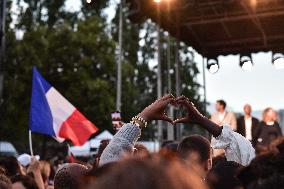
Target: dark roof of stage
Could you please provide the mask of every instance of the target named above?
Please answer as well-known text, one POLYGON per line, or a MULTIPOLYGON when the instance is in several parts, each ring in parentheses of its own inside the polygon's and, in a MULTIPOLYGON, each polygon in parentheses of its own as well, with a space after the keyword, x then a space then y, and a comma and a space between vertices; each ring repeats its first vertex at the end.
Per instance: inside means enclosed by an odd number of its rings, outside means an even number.
MULTIPOLYGON (((244 53, 252 53, 262 51, 267 51, 284 52, 284 0, 161 0, 160 7, 160 24, 163 29, 167 31, 173 36, 177 38, 191 46, 204 56, 208 57, 212 57, 220 55, 224 55, 244 53), (255 6, 252 3, 257 2, 255 6)), ((129 18, 134 22, 141 22, 149 18, 158 23, 157 4, 151 0, 127 0, 130 7, 129 18)))

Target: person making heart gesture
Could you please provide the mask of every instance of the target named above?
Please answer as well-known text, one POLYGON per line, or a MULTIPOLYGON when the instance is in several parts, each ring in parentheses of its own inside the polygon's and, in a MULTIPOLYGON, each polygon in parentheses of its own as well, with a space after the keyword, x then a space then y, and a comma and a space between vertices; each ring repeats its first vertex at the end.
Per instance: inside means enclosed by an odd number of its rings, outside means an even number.
POLYGON ((194 105, 189 99, 183 96, 176 98, 172 95, 167 95, 157 100, 147 107, 140 113, 137 116, 133 117, 131 122, 124 125, 114 136, 114 137, 105 149, 101 155, 99 164, 100 166, 110 162, 118 161, 120 159, 127 153, 133 153, 134 146, 141 134, 141 130, 146 127, 148 122, 155 120, 163 120, 171 123, 175 125, 179 123, 195 123, 199 125, 211 133, 214 137, 211 143, 211 146, 216 149, 224 149, 226 153, 227 161, 234 161, 241 164, 245 166, 255 157, 255 153, 253 148, 250 142, 245 138, 232 130, 229 126, 225 125, 221 127, 216 124, 201 114, 194 105), (188 113, 186 117, 180 118, 174 121, 165 114, 165 110, 169 104, 176 106, 182 106, 186 107, 188 113))

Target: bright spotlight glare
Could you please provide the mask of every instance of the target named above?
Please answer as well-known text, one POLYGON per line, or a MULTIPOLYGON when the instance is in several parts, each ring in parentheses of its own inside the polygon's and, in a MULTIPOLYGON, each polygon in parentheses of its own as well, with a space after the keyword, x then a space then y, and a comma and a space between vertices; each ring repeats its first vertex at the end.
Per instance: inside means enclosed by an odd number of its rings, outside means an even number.
POLYGON ((245 71, 252 71, 253 65, 253 63, 249 60, 244 62, 243 61, 242 69, 245 71))
POLYGON ((87 3, 91 3, 91 0, 86 0, 87 3))
POLYGON ((284 57, 278 57, 280 58, 276 58, 274 61, 274 65, 276 69, 284 69, 284 57))
POLYGON ((154 0, 155 3, 160 3, 162 1, 160 0, 154 0))
POLYGON ((241 53, 240 58, 240 66, 242 69, 242 70, 247 72, 252 71, 253 67, 253 63, 251 54, 247 55, 242 55, 241 53))
POLYGON ((216 73, 219 69, 219 65, 217 64, 211 64, 209 68, 209 72, 212 74, 216 73))
POLYGON ((215 58, 211 58, 207 60, 207 67, 208 71, 212 74, 216 74, 214 73, 218 72, 219 68, 218 60, 215 56, 215 58))

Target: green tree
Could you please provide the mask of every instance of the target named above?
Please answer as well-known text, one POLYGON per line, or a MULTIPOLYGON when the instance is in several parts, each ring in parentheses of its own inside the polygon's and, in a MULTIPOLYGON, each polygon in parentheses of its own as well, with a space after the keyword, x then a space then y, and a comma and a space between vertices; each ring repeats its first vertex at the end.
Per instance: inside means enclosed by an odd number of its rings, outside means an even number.
POLYGON ((27 147, 27 138, 29 118, 29 110, 31 91, 32 66, 37 66, 46 79, 97 126, 102 130, 107 129, 111 130, 111 126, 110 113, 114 110, 115 92, 113 88, 115 84, 114 42, 105 34, 105 26, 98 17, 91 17, 86 20, 78 22, 78 26, 75 32, 69 24, 64 24, 50 30, 47 26, 38 26, 29 31, 25 32, 24 36, 22 40, 15 40, 14 34, 10 36, 9 41, 5 75, 4 92, 4 101, 2 105, 2 122, 1 133, 5 133, 5 139, 12 141, 21 149, 27 147), (14 140, 15 132, 19 136, 18 140, 14 140))

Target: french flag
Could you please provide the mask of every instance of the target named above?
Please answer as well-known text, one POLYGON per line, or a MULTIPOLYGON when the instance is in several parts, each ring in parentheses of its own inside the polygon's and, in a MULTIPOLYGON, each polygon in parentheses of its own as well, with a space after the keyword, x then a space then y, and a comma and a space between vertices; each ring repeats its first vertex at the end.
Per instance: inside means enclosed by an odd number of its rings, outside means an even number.
POLYGON ((69 102, 53 87, 42 77, 35 67, 33 69, 33 75, 32 96, 31 100, 30 121, 30 130, 34 132, 48 135, 53 137, 60 142, 62 142, 66 139, 71 140, 74 145, 83 145, 89 138, 93 134, 98 131, 98 128, 94 125, 87 119, 69 102))

